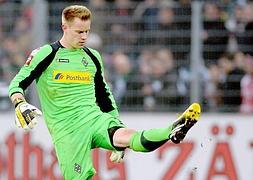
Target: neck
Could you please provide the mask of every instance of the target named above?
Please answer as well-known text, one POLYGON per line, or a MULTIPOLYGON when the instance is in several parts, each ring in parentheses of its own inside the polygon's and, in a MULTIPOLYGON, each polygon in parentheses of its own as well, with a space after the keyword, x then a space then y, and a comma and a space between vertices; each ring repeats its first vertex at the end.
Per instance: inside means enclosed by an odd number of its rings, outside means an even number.
POLYGON ((61 45, 65 48, 70 49, 74 49, 68 42, 67 44, 66 38, 65 40, 64 36, 59 40, 61 41, 59 41, 61 45))

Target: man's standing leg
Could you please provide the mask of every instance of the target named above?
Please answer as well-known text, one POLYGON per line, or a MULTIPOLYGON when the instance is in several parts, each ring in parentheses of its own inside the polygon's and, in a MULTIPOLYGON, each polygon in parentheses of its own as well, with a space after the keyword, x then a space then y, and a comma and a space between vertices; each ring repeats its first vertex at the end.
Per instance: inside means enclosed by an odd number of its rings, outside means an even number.
POLYGON ((90 125, 90 121, 78 129, 67 135, 55 142, 55 145, 56 153, 62 174, 66 180, 71 180, 88 179, 92 177, 95 173, 95 170, 93 166, 92 159, 91 143, 92 139, 92 133, 89 129, 90 125))

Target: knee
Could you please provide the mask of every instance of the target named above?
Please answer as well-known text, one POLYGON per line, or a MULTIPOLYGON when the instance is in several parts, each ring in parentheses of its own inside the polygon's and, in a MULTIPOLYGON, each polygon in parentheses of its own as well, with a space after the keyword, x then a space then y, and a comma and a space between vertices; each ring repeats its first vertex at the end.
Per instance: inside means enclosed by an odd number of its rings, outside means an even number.
POLYGON ((121 147, 125 147, 125 148, 129 147, 130 141, 130 140, 132 136, 136 131, 132 129, 124 128, 120 128, 116 130, 113 136, 113 142, 114 146, 121 147))

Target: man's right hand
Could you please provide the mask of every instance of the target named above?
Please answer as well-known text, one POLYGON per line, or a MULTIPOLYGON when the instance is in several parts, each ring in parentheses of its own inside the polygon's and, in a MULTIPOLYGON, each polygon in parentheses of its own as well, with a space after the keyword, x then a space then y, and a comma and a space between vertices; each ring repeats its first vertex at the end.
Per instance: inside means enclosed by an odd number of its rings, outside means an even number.
POLYGON ((38 117, 41 116, 42 116, 42 112, 37 108, 35 106, 31 105, 28 103, 23 99, 18 99, 15 104, 15 108, 16 120, 15 122, 16 126, 20 128, 20 127, 26 130, 31 129, 36 125, 38 121, 38 117))
POLYGON ((123 162, 124 154, 125 156, 125 151, 112 151, 110 158, 111 161, 115 163, 119 163, 123 162))

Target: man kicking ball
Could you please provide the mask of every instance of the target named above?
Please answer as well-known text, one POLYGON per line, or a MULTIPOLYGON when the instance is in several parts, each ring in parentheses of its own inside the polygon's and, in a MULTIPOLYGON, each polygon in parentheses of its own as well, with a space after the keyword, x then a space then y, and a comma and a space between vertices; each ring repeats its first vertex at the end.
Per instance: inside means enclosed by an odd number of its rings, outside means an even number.
POLYGON ((195 103, 189 106, 181 116, 173 123, 161 128, 138 131, 128 128, 119 120, 118 111, 115 101, 104 77, 104 70, 103 61, 98 51, 85 46, 91 26, 91 12, 87 7, 78 5, 73 5, 65 8, 62 13, 62 28, 63 34, 60 40, 51 44, 47 44, 33 51, 22 68, 12 81, 9 87, 9 95, 15 107, 16 121, 16 126, 26 129, 32 129, 37 123, 37 117, 43 114, 47 126, 51 135, 60 167, 63 176, 65 180, 70 180, 91 179, 95 172, 92 161, 91 151, 95 148, 102 148, 113 151, 111 160, 119 162, 123 159, 123 151, 127 148, 141 152, 149 152, 158 148, 169 140, 175 143, 180 143, 184 138, 189 130, 199 119, 201 111, 199 104, 195 103), (42 112, 25 100, 24 93, 27 88, 35 79, 42 110, 42 112))

